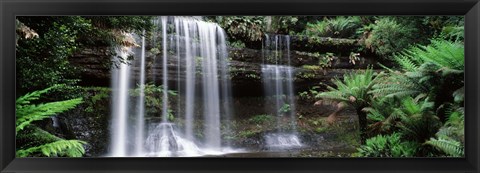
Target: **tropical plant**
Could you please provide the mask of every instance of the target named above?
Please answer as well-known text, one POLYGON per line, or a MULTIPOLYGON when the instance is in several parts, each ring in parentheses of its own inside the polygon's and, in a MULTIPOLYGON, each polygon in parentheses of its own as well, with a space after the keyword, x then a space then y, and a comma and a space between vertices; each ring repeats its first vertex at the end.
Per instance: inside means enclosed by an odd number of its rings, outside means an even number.
MULTIPOLYGON (((333 81, 336 87, 329 86, 326 88, 330 91, 320 93, 315 97, 332 100, 341 101, 353 106, 356 110, 357 114, 359 117, 360 127, 363 133, 364 133, 367 125, 366 122, 366 113, 362 109, 369 106, 372 96, 370 93, 378 77, 374 72, 372 68, 367 68, 364 72, 356 73, 349 73, 344 75, 342 80, 336 77, 333 81)), ((365 139, 365 134, 362 135, 362 139, 365 139)))
POLYGON ((377 54, 382 56, 387 57, 393 53, 401 51, 409 46, 416 37, 413 33, 416 33, 417 29, 413 26, 406 25, 398 22, 396 18, 392 17, 380 17, 372 24, 365 26, 360 31, 364 33, 365 40, 364 41, 366 47, 377 54))
POLYGON ((436 134, 436 138, 431 138, 424 144, 430 145, 441 151, 447 155, 447 156, 451 156, 458 157, 464 156, 464 116, 464 112, 463 108, 458 108, 453 111, 451 111, 447 121, 440 129, 436 134))
POLYGON ((87 142, 76 140, 66 140, 55 136, 37 127, 33 122, 45 119, 73 108, 82 102, 81 98, 55 102, 43 103, 35 105, 33 102, 39 99, 41 95, 59 86, 59 84, 46 89, 32 92, 20 97, 16 101, 16 128, 17 140, 27 140, 28 142, 22 142, 26 145, 17 146, 17 156, 21 157, 34 156, 40 154, 50 157, 51 156, 57 156, 80 157, 85 153, 83 146, 87 142), (34 141, 28 141, 33 139, 34 141))
POLYGON ((386 68, 389 72, 387 75, 381 77, 381 81, 375 84, 370 92, 376 100, 390 100, 387 102, 376 103, 374 100, 371 107, 364 109, 368 112, 368 116, 370 123, 369 128, 377 134, 385 133, 387 134, 393 131, 397 131, 402 134, 403 138, 410 141, 425 145, 419 145, 418 155, 438 155, 438 150, 449 156, 461 156, 463 153, 463 124, 460 111, 452 111, 451 107, 462 107, 464 96, 463 76, 464 66, 463 44, 459 42, 454 42, 443 40, 432 40, 431 44, 426 46, 416 46, 395 55, 394 59, 401 68, 400 71, 386 68), (445 115, 449 115, 447 121, 443 127, 441 127, 445 115))
POLYGON ((463 46, 461 43, 451 42, 443 40, 432 40, 431 44, 427 46, 419 46, 413 47, 395 55, 394 58, 403 71, 397 71, 390 69, 390 75, 384 77, 383 82, 376 84, 371 92, 373 94, 377 97, 393 97, 418 96, 420 95, 434 97, 443 90, 446 94, 451 93, 463 86, 464 56, 463 46), (450 83, 448 87, 443 85, 448 82, 450 83))
POLYGON ((352 73, 348 73, 344 75, 342 79, 337 78, 333 79, 333 82, 336 87, 329 86, 326 88, 330 91, 319 93, 316 97, 320 98, 335 100, 342 101, 348 103, 352 105, 356 108, 362 108, 369 104, 370 97, 369 92, 372 88, 375 82, 376 75, 371 67, 362 72, 352 73))
POLYGON ((464 26, 446 26, 442 28, 442 33, 441 31, 440 37, 445 39, 448 40, 452 40, 456 42, 463 41, 464 39, 464 26))
POLYGON ((372 137, 381 134, 386 133, 390 133, 394 130, 395 120, 393 115, 394 109, 397 105, 395 99, 384 97, 380 98, 376 98, 372 99, 371 105, 361 110, 367 113, 367 122, 368 126, 367 129, 368 133, 368 137, 372 137))
POLYGON ((361 25, 360 17, 356 16, 347 16, 349 17, 342 16, 337 17, 327 18, 323 20, 317 21, 317 23, 308 23, 305 30, 305 35, 312 37, 329 37, 348 38, 352 37, 355 32, 361 25))
POLYGON ((260 16, 217 16, 212 20, 219 24, 223 28, 224 28, 229 36, 234 39, 237 40, 260 41, 264 33, 263 28, 265 22, 264 17, 260 16))
POLYGON ((441 123, 439 119, 435 114, 433 110, 434 103, 427 100, 429 99, 420 100, 409 97, 405 97, 407 98, 402 99, 399 108, 395 108, 394 111, 393 116, 398 119, 396 126, 400 129, 402 134, 404 138, 411 141, 415 141, 421 143, 427 140, 435 134, 440 127, 441 123))
POLYGON ((369 124, 368 128, 371 135, 382 134, 389 134, 393 132, 397 132, 402 134, 403 138, 413 142, 422 143, 434 135, 441 125, 439 118, 435 114, 433 107, 433 102, 428 101, 428 98, 416 97, 418 98, 406 97, 400 100, 392 98, 384 98, 380 100, 372 101, 372 107, 365 108, 364 111, 368 112, 367 117, 369 124))
POLYGON ((437 66, 436 70, 441 71, 443 75, 447 75, 453 73, 463 73, 464 67, 464 47, 462 43, 458 42, 453 42, 441 39, 434 39, 436 40, 431 40, 431 44, 424 46, 416 46, 406 50, 394 56, 395 61, 406 71, 414 71, 418 69, 421 64, 427 63, 431 63, 437 66))
POLYGON ((289 33, 297 23, 298 19, 299 21, 298 17, 294 16, 266 16, 265 18, 265 22, 267 25, 265 29, 265 31, 269 32, 270 33, 274 33, 289 34, 289 33))
POLYGON ((415 156, 416 151, 417 153, 418 144, 414 142, 402 141, 401 139, 402 135, 398 133, 394 133, 390 135, 378 135, 374 137, 367 139, 365 144, 361 146, 357 150, 356 155, 366 157, 410 157, 415 156))

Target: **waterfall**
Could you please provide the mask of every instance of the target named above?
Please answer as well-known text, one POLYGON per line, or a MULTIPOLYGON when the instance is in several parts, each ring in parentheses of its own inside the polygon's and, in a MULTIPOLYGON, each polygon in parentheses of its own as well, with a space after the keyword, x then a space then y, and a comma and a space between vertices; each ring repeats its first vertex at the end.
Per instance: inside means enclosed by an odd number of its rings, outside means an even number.
POLYGON ((290 37, 287 35, 266 35, 262 47, 263 58, 262 75, 265 97, 267 101, 266 108, 267 113, 274 115, 276 118, 277 129, 275 133, 265 135, 265 139, 268 148, 283 148, 300 147, 302 145, 297 135, 296 128, 295 104, 293 78, 294 69, 290 65, 290 37))
MULTIPOLYGON (((115 59, 116 60, 115 65, 112 69, 112 81, 111 85, 112 89, 112 124, 110 129, 111 133, 111 155, 120 157, 127 156, 127 128, 129 107, 128 104, 129 99, 128 96, 130 70, 130 66, 115 59), (118 65, 118 68, 115 66, 118 65)), ((128 55, 132 53, 132 49, 128 47, 116 48, 117 55, 123 59, 123 60, 127 60, 128 55)))
POLYGON ((144 92, 145 84, 145 67, 146 69, 145 60, 145 31, 143 31, 142 36, 141 52, 140 65, 140 78, 139 82, 140 92, 139 96, 137 100, 138 110, 137 115, 137 119, 135 139, 135 154, 138 155, 142 155, 143 151, 144 137, 144 123, 145 105, 144 107, 145 101, 145 96, 144 92))
MULTIPOLYGON (((112 106, 111 145, 109 156, 119 157, 124 156, 154 157, 197 156, 211 154, 223 154, 229 147, 229 142, 222 139, 222 130, 229 131, 228 126, 222 127, 222 121, 229 121, 233 113, 231 102, 231 85, 228 67, 228 57, 225 32, 216 24, 203 21, 196 18, 182 17, 169 17, 163 16, 156 18, 153 23, 157 28, 151 33, 152 37, 146 41, 144 32, 141 38, 141 45, 137 50, 131 63, 121 63, 118 68, 112 68, 112 106), (160 95, 161 103, 158 107, 162 111, 151 114, 146 109, 146 101, 149 96, 145 94, 145 87, 148 83, 162 86, 160 95), (130 103, 130 98, 129 90, 139 91, 135 102, 130 103), (156 54, 146 52, 147 47, 159 48, 156 54), (171 91, 175 91, 177 99, 172 100, 171 91), (129 82, 134 82, 138 84, 130 86, 129 82), (150 77, 146 76, 148 68, 150 77)), ((128 54, 123 53, 121 57, 127 60, 128 54)))

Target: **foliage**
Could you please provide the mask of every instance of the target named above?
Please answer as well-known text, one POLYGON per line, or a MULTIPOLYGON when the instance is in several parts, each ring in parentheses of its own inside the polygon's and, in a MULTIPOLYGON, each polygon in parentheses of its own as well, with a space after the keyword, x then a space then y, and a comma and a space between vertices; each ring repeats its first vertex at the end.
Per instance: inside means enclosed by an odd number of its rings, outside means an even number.
POLYGON ((239 48, 245 48, 245 43, 244 43, 240 41, 235 41, 231 42, 227 42, 230 47, 239 48))
POLYGON ((110 47, 109 57, 98 61, 110 65, 111 57, 115 55, 114 48, 118 45, 122 44, 121 31, 140 31, 151 27, 150 17, 135 17, 131 16, 125 17, 110 16, 112 17, 98 16, 22 16, 17 18, 19 29, 26 32, 26 27, 34 31, 39 35, 34 37, 19 37, 16 49, 17 87, 21 93, 25 90, 36 90, 60 83, 74 84, 79 80, 78 75, 81 70, 69 64, 69 58, 86 47, 110 47))
POLYGON ((369 92, 371 94, 376 98, 387 97, 393 98, 394 97, 400 98, 410 96, 417 96, 424 97, 434 92, 436 90, 435 85, 436 87, 437 82, 432 81, 439 78, 433 78, 424 74, 425 73, 419 72, 415 77, 407 75, 407 74, 396 71, 392 72, 388 75, 382 76, 379 83, 375 84, 369 92))
POLYGON ((393 116, 398 119, 396 126, 400 129, 405 138, 411 141, 423 142, 433 136, 439 128, 441 124, 438 118, 432 110, 434 105, 433 102, 428 101, 428 98, 422 101, 418 99, 418 101, 410 97, 408 97, 401 100, 400 108, 395 108, 393 116))
POLYGON ((307 91, 304 91, 299 93, 300 98, 308 100, 313 99, 321 92, 317 89, 321 88, 318 86, 314 86, 312 87, 307 91))
POLYGON ((393 99, 384 97, 382 98, 374 98, 369 106, 362 109, 362 111, 366 112, 367 114, 368 128, 367 126, 368 132, 369 137, 375 136, 379 134, 391 132, 395 130, 395 121, 394 110, 397 106, 397 102, 393 99))
POLYGON ((291 111, 291 107, 290 104, 285 104, 287 103, 284 104, 280 107, 278 111, 280 114, 285 113, 289 113, 287 112, 291 111))
MULTIPOLYGON (((303 55, 316 58, 318 59, 318 65, 323 68, 330 67, 332 66, 332 62, 338 58, 335 54, 331 52, 327 52, 324 54, 322 54, 318 52, 303 52, 295 51, 295 53, 299 55, 303 55)), ((304 65, 304 67, 308 67, 308 65, 304 65)))
POLYGON ((423 18, 422 24, 431 30, 432 30, 433 36, 434 37, 442 38, 443 39, 453 41, 463 41, 464 39, 464 16, 427 16, 423 18))
POLYGON ((272 33, 289 34, 298 21, 299 20, 297 16, 266 16, 265 19, 266 26, 265 31, 268 32, 272 33))
POLYGON ((464 112, 462 108, 458 108, 451 112, 446 123, 440 129, 436 134, 436 138, 431 138, 424 144, 430 145, 441 151, 449 156, 460 157, 464 156, 464 112))
POLYGON ((262 124, 267 122, 271 122, 274 121, 274 117, 271 115, 266 114, 262 114, 260 115, 256 115, 250 118, 248 121, 256 124, 262 124))
POLYGON ((361 25, 360 17, 356 16, 347 16, 349 17, 342 16, 338 16, 340 17, 325 18, 322 20, 315 23, 308 23, 305 29, 305 35, 312 37, 327 37, 348 38, 352 38, 357 28, 359 28, 361 25))
POLYGON ((397 133, 394 133, 390 135, 379 135, 372 138, 366 140, 366 143, 356 150, 358 150, 357 155, 367 157, 410 157, 414 156, 418 147, 418 144, 411 142, 405 142, 401 140, 401 135, 397 133))
MULTIPOLYGON (((39 99, 41 95, 59 86, 54 86, 43 90, 35 91, 27 94, 18 98, 16 102, 16 130, 17 136, 25 136, 25 133, 32 135, 44 136, 40 138, 48 140, 48 142, 38 146, 34 145, 28 146, 17 146, 17 156, 22 157, 27 157, 40 152, 47 157, 54 156, 81 157, 85 152, 83 146, 85 142, 77 140, 65 140, 57 137, 45 131, 38 129, 35 131, 22 131, 26 128, 36 129, 35 125, 32 122, 44 119, 73 108, 82 102, 82 98, 72 99, 70 100, 53 102, 34 105, 33 102, 39 99)), ((34 140, 34 138, 27 139, 28 140, 34 140)), ((40 141, 32 141, 36 143, 40 141)))
POLYGON ((419 46, 413 47, 402 52, 394 56, 394 58, 401 67, 407 71, 414 71, 418 69, 421 64, 426 63, 431 63, 436 65, 438 71, 442 71, 443 75, 446 75, 450 73, 463 73, 464 67, 464 47, 462 43, 456 42, 452 42, 440 39, 432 40, 430 45, 424 46, 419 46))
POLYGON ((359 31, 364 33, 365 40, 364 40, 366 48, 367 48, 379 55, 384 56, 388 56, 394 53, 401 51, 409 46, 415 38, 414 33, 418 32, 414 26, 403 24, 397 21, 397 19, 392 17, 383 17, 378 19, 372 24, 365 26, 359 31))
POLYGON ((333 83, 337 86, 335 87, 329 86, 326 88, 330 91, 319 93, 316 97, 321 98, 342 101, 348 103, 352 105, 357 109, 361 109, 367 105, 369 101, 371 96, 369 93, 375 83, 376 75, 370 67, 363 72, 358 73, 349 73, 344 75, 342 80, 338 78, 333 79, 333 83))
POLYGON ((360 53, 350 52, 349 59, 349 63, 350 63, 354 65, 356 64, 356 62, 360 60, 360 53))
POLYGON ((374 95, 373 100, 370 107, 365 108, 369 122, 369 129, 372 134, 390 134, 394 131, 402 135, 402 140, 409 141, 417 143, 418 147, 417 155, 437 155, 433 147, 450 156, 461 156, 463 153, 463 128, 464 130, 462 109, 453 109, 453 107, 462 107, 464 95, 463 78, 464 63, 463 50, 463 45, 458 42, 454 42, 443 40, 432 40, 432 44, 425 46, 417 46, 406 50, 394 56, 394 60, 398 62, 399 66, 401 67, 400 71, 387 68, 390 72, 380 78, 369 93, 374 95), (449 116, 447 122, 441 127, 442 122, 441 117, 445 111, 449 116))
POLYGON ((362 111, 362 109, 368 106, 372 98, 372 94, 370 92, 377 78, 378 78, 371 68, 367 68, 363 73, 353 73, 345 74, 343 80, 336 78, 332 81, 336 86, 336 88, 329 86, 327 87, 328 91, 318 94, 317 97, 320 98, 334 100, 343 102, 352 105, 356 110, 360 125, 361 135, 362 140, 366 140, 366 134, 367 120, 365 112, 362 111))
POLYGON ((38 100, 41 94, 45 93, 57 86, 55 86, 43 90, 37 91, 32 92, 18 98, 16 102, 16 131, 17 133, 22 130, 25 126, 29 126, 32 122, 44 119, 49 118, 53 115, 60 113, 73 108, 82 102, 82 99, 80 98, 68 100, 35 105, 31 102, 37 100, 38 100))
POLYGON ((45 144, 37 147, 33 147, 23 150, 18 150, 17 152, 17 156, 20 157, 26 157, 39 152, 48 157, 66 155, 64 156, 71 157, 80 157, 85 153, 85 149, 83 147, 86 143, 86 142, 78 140, 61 140, 54 142, 45 144))
POLYGON ((440 39, 441 38, 449 40, 452 40, 456 42, 465 40, 464 39, 464 26, 444 26, 440 35, 440 39))
POLYGON ((427 96, 434 97, 438 95, 440 91, 451 90, 450 92, 457 90, 456 85, 463 85, 464 56, 463 45, 443 40, 432 40, 431 44, 427 46, 419 46, 408 49, 394 56, 394 59, 405 72, 404 73, 397 71, 389 70, 391 71, 390 75, 383 78, 381 83, 375 85, 373 91, 370 91, 377 97, 394 97, 415 96, 427 96), (453 83, 455 85, 443 86, 446 82, 453 83), (453 80, 447 82, 446 78, 453 80))
MULTIPOLYGON (((158 86, 154 84, 146 84, 143 86, 144 90, 145 106, 146 115, 158 115, 159 112, 162 112, 163 106, 163 96, 164 90, 165 90, 163 86, 158 86)), ((140 96, 141 85, 139 85, 134 89, 130 90, 130 95, 138 97, 139 96, 140 96)), ((167 105, 167 118, 172 121, 174 117, 171 109, 168 109, 169 106, 167 105)), ((172 90, 167 90, 167 94, 170 96, 177 96, 177 92, 172 90)), ((172 101, 177 99, 170 97, 166 104, 168 104, 172 101)))
POLYGON ((216 16, 213 21, 218 23, 222 28, 226 30, 227 34, 233 39, 237 40, 260 41, 264 33, 263 29, 264 23, 265 25, 264 17, 260 16, 216 16))
POLYGON ((72 17, 67 18, 57 17, 34 17, 26 18, 22 17, 18 18, 23 23, 38 32, 39 37, 34 39, 19 39, 18 45, 16 51, 17 79, 17 88, 24 89, 28 88, 35 89, 44 88, 59 83, 74 83, 75 79, 74 75, 77 69, 69 64, 68 59, 74 52, 78 50, 79 45, 76 41, 79 37, 80 33, 85 32, 90 29, 91 25, 84 19, 80 17, 72 17))

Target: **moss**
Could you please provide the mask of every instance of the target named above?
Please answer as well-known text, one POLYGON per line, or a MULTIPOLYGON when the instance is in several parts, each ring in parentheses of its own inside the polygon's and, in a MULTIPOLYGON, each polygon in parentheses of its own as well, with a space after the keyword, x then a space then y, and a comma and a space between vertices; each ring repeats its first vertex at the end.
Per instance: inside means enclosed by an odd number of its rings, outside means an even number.
POLYGON ((239 134, 240 137, 245 138, 253 137, 254 136, 258 133, 259 133, 258 131, 250 130, 244 130, 246 131, 241 131, 239 134))
POLYGON ((321 66, 315 65, 303 65, 302 68, 308 70, 320 70, 323 68, 321 66))
POLYGON ((260 115, 256 115, 249 119, 248 121, 256 124, 262 124, 264 123, 273 121, 276 118, 271 115, 266 114, 262 114, 260 115))

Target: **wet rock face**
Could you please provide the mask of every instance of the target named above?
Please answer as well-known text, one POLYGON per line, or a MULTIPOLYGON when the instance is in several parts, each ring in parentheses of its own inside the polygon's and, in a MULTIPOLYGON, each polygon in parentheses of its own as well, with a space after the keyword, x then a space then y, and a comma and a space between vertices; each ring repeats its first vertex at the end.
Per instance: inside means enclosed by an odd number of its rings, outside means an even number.
MULTIPOLYGON (((292 38, 291 64, 294 68, 294 94, 308 90, 313 86, 323 84, 332 85, 331 80, 336 77, 340 78, 346 73, 365 68, 370 64, 376 64, 377 57, 366 54, 361 56, 352 63, 349 55, 351 51, 345 51, 358 47, 358 43, 347 40, 340 40, 338 45, 333 46, 325 46, 329 40, 318 43, 317 47, 324 46, 318 49, 314 47, 305 47, 306 40, 292 38), (336 52, 328 67, 321 67, 318 56, 307 54, 301 51, 336 52), (309 65, 314 68, 307 68, 303 65, 309 65)), ((262 72, 261 67, 264 62, 263 51, 258 49, 239 48, 229 48, 230 71, 234 101, 234 108, 236 121, 247 119, 251 116, 261 114, 265 107, 265 100, 261 98, 264 94, 264 90, 262 82, 262 72)), ((107 153, 109 136, 110 99, 104 99, 95 104, 94 112, 86 112, 88 106, 80 106, 71 113, 59 115, 59 119, 62 133, 65 138, 69 138, 83 140, 89 143, 86 148, 87 156, 101 156, 107 153)), ((111 79, 109 63, 111 56, 107 48, 87 49, 70 58, 70 63, 81 70, 82 86, 100 86, 109 87, 111 79)), ((322 132, 318 132, 311 129, 300 132, 299 138, 306 143, 326 148, 334 147, 340 143, 328 143, 328 141, 336 140, 339 136, 352 132, 356 129, 322 132)), ((298 115, 326 118, 336 110, 335 103, 314 106, 315 100, 304 100, 297 98, 296 105, 298 115)), ((161 61, 161 54, 155 54, 147 53, 147 63, 146 80, 161 85, 163 75, 161 61)), ((169 86, 176 86, 178 82, 183 83, 185 78, 184 73, 176 73, 183 68, 178 69, 176 55, 170 55, 167 65, 169 76, 169 86)), ((238 146, 256 147, 265 145, 264 133, 256 134, 237 143, 238 146)), ((338 124, 347 121, 352 124, 359 124, 355 117, 355 111, 351 109, 345 109, 340 114, 354 115, 346 118, 338 118, 338 124)), ((138 77, 141 69, 133 67, 132 78, 138 77)), ((201 80, 196 80, 198 88, 201 80)), ((196 74, 199 79, 201 74, 196 74)), ((300 125, 305 122, 299 121, 300 125)))
MULTIPOLYGON (((331 65, 324 68, 331 69, 360 69, 365 68, 369 65, 374 65, 374 67, 377 67, 377 63, 376 59, 380 58, 372 54, 364 53, 358 53, 358 59, 354 62, 349 58, 351 51, 342 53, 338 52, 332 52, 316 50, 315 53, 293 50, 291 50, 290 57, 291 61, 291 65, 296 67, 300 67, 304 65, 319 65, 320 59, 325 58, 322 54, 331 53, 334 57, 331 62, 331 65), (318 53, 318 56, 313 54, 318 53)), ((263 64, 269 57, 262 57, 262 54, 267 53, 273 53, 272 51, 266 52, 262 52, 262 50, 243 48, 230 48, 229 55, 233 61, 257 64, 263 64)))
MULTIPOLYGON (((48 123, 53 129, 56 135, 65 139, 75 139, 87 142, 85 149, 85 157, 100 157, 106 155, 108 150, 109 130, 110 106, 108 98, 104 98, 94 102, 88 99, 84 99, 84 102, 73 109, 61 114, 57 115, 58 125, 55 126, 53 122, 48 123)), ((83 93, 87 95, 94 93, 83 93)))
MULTIPOLYGON (((298 37, 291 36, 290 64, 296 68, 301 73, 309 72, 319 74, 319 76, 307 75, 300 75, 299 79, 306 78, 313 83, 317 83, 323 81, 328 81, 339 72, 334 69, 363 69, 371 65, 375 68, 379 68, 376 60, 381 59, 375 55, 368 52, 355 52, 359 46, 358 40, 350 39, 341 39, 323 38, 314 42, 309 41, 308 38, 298 37), (326 53, 330 53, 330 59, 326 61, 326 53), (352 53, 357 53, 357 58, 350 57, 352 53), (313 69, 304 69, 305 65, 309 66, 313 69)), ((81 71, 80 76, 82 80, 80 84, 87 86, 110 86, 111 57, 113 53, 108 47, 96 47, 82 50, 69 59, 72 65, 76 67, 81 71)), ((240 48, 235 48, 231 47, 229 49, 230 66, 229 66, 232 79, 233 87, 242 88, 258 86, 261 78, 261 66, 269 58, 262 55, 275 53, 271 51, 265 52, 260 49, 240 48)), ((147 82, 154 82, 159 84, 162 80, 162 53, 147 51, 147 70, 146 75, 147 82)), ((177 68, 177 55, 169 54, 169 59, 167 65, 169 76, 169 82, 174 83, 185 78, 181 72, 179 77, 176 71, 184 71, 184 67, 177 68)), ((140 69, 133 67, 134 72, 133 77, 140 75, 140 69)), ((296 85, 302 86, 305 80, 296 80, 296 85)))

